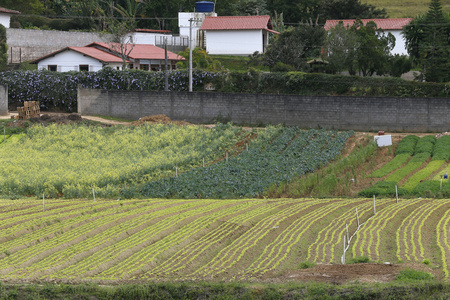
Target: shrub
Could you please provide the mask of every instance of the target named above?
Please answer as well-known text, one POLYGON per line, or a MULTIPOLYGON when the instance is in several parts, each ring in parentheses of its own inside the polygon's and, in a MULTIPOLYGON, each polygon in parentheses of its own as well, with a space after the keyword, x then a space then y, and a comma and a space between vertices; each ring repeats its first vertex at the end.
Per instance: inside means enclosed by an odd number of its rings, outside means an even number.
POLYGON ((358 256, 360 257, 355 257, 351 258, 349 264, 368 263, 370 262, 370 261, 369 257, 365 256, 358 256))
POLYGON ((299 264, 299 269, 304 269, 313 268, 316 264, 313 262, 308 261, 304 261, 299 264))
POLYGON ((435 279, 433 275, 427 272, 414 270, 412 269, 406 269, 402 271, 401 271, 399 275, 397 276, 396 280, 401 281, 407 281, 426 280, 430 280, 435 279))

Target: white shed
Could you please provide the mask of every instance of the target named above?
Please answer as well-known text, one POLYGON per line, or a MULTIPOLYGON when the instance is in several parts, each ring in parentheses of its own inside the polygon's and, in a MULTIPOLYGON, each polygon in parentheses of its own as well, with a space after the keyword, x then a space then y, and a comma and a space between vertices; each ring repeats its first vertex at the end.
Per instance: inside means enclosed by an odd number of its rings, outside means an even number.
MULTIPOLYGON (((63 72, 72 71, 98 71, 107 66, 120 70, 122 69, 122 59, 119 57, 98 49, 90 47, 67 47, 47 55, 32 62, 38 64, 38 69, 43 69, 51 71, 63 72)), ((130 61, 126 62, 130 64, 130 61)))
POLYGON ((20 12, 13 10, 8 9, 1 7, 0 8, 0 24, 4 26, 5 28, 9 28, 10 26, 10 21, 11 15, 18 14, 20 14, 20 12))
POLYGON ((213 17, 206 17, 200 29, 204 32, 205 46, 206 50, 209 54, 224 55, 248 55, 252 54, 256 51, 263 53, 267 47, 270 33, 274 33, 278 34, 278 32, 274 31, 271 23, 270 16, 266 15, 262 16, 235 16, 213 17))

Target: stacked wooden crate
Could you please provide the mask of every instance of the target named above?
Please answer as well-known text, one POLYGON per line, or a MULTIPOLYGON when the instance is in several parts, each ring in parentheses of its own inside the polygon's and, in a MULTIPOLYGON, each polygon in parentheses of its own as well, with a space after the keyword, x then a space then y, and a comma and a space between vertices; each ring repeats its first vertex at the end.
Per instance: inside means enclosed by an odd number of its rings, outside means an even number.
POLYGON ((35 117, 39 117, 40 115, 40 106, 39 101, 25 101, 24 103, 24 107, 17 107, 18 113, 18 118, 24 120, 29 119, 35 117))

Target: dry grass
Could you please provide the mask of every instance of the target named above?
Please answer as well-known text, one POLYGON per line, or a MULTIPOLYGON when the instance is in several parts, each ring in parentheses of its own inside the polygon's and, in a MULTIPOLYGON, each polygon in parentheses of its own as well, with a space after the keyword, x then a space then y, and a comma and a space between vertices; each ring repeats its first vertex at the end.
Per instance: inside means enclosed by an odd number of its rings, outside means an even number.
MULTIPOLYGON (((386 8, 389 18, 395 18, 414 17, 420 14, 425 14, 428 10, 430 0, 361 0, 362 3, 376 6, 378 8, 386 8)), ((450 13, 450 0, 441 0, 441 4, 444 12, 450 13)))

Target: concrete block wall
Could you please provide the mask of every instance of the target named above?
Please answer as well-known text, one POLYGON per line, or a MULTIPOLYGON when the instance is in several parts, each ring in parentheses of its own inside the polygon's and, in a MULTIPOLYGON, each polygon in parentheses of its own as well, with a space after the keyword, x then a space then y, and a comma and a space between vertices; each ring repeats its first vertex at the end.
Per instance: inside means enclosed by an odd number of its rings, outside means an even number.
POLYGON ((8 86, 4 85, 0 85, 0 115, 8 115, 8 86))
POLYGON ((402 98, 329 96, 329 97, 291 95, 245 94, 206 92, 192 92, 118 91, 113 91, 86 89, 78 89, 78 112, 84 115, 106 115, 120 118, 135 119, 148 115, 165 114, 172 119, 197 123, 210 121, 219 116, 228 118, 237 123, 258 124, 257 123, 295 125, 304 128, 323 128, 347 130, 370 131, 435 132, 450 131, 450 98, 402 98))
POLYGON ((105 41, 108 35, 99 35, 98 33, 84 32, 72 32, 48 30, 35 30, 25 29, 9 28, 6 30, 7 36, 7 42, 9 49, 8 53, 9 63, 17 63, 36 59, 68 46, 79 47, 84 46, 93 42, 98 42, 105 41))

